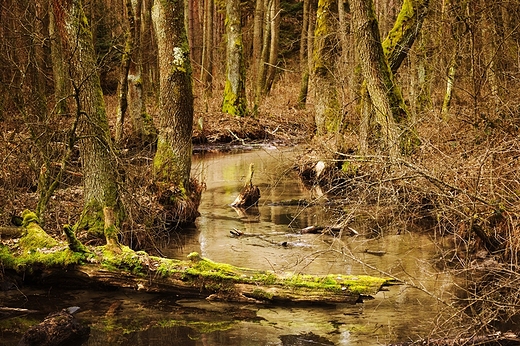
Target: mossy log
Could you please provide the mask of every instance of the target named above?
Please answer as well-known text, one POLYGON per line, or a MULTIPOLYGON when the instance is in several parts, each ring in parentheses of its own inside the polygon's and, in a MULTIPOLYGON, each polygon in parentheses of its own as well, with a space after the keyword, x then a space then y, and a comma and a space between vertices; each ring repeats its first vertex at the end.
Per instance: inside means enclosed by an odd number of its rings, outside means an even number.
MULTIPOLYGON (((5 269, 9 269, 24 273, 25 278, 39 279, 41 284, 54 284, 64 282, 84 286, 88 284, 130 288, 142 291, 165 293, 186 297, 211 298, 234 301, 277 303, 283 302, 348 303, 359 301, 360 297, 374 295, 384 286, 391 283, 390 279, 360 275, 335 275, 331 274, 322 276, 294 274, 277 274, 273 272, 249 269, 215 262, 201 257, 196 253, 191 253, 185 261, 151 256, 142 251, 134 251, 125 246, 81 247, 81 251, 74 251, 70 248, 79 249, 77 244, 70 246, 64 242, 48 242, 46 238, 43 246, 31 242, 33 248, 11 248, 0 244, 0 258, 5 269)), ((24 222, 27 232, 18 243, 29 244, 23 241, 26 237, 34 237, 34 233, 40 235, 45 233, 31 213, 26 213, 24 222)))

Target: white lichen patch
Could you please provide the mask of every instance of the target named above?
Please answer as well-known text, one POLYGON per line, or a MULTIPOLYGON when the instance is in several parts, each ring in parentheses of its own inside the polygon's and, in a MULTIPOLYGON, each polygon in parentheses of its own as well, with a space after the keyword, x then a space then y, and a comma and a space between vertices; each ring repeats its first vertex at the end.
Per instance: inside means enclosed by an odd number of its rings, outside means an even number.
POLYGON ((184 57, 185 59, 184 51, 182 48, 178 47, 174 47, 173 50, 173 62, 172 60, 173 65, 178 66, 182 66, 184 63, 184 57))

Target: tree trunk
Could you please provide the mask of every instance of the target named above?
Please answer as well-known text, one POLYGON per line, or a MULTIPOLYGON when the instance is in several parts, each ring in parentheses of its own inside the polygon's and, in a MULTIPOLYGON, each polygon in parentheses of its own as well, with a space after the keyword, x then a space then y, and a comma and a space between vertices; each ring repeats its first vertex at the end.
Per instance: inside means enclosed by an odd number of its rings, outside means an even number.
POLYGON ((256 111, 259 106, 260 99, 257 96, 258 84, 261 80, 260 75, 260 64, 263 64, 262 58, 263 36, 263 31, 265 15, 264 0, 256 0, 255 4, 255 8, 253 28, 252 68, 253 73, 251 78, 253 82, 252 83, 252 89, 254 93, 254 97, 255 103, 254 107, 256 111))
POLYGON ((309 66, 307 58, 308 40, 309 21, 310 15, 309 16, 310 6, 311 0, 303 0, 303 15, 302 28, 300 38, 300 45, 299 60, 301 72, 301 77, 300 92, 298 98, 298 107, 302 109, 305 108, 308 91, 309 81, 309 66))
POLYGON ((204 4, 205 8, 204 12, 203 35, 202 60, 201 75, 201 79, 204 90, 204 96, 207 101, 212 94, 213 72, 213 22, 214 18, 213 13, 213 6, 214 8, 213 0, 204 0, 204 4))
POLYGON ((247 107, 245 91, 245 69, 243 55, 243 50, 241 20, 240 0, 228 0, 226 3, 226 34, 227 36, 226 51, 227 62, 226 67, 226 77, 223 102, 222 107, 222 111, 229 114, 237 116, 244 116, 247 112, 247 107))
POLYGON ((159 77, 157 55, 158 57, 156 35, 153 34, 153 25, 151 15, 152 8, 154 1, 152 0, 140 0, 143 1, 142 8, 142 26, 140 48, 142 58, 141 61, 141 78, 143 94, 145 97, 143 103, 149 96, 154 98, 154 100, 158 100, 159 81, 159 77))
MULTIPOLYGON (((70 108, 68 102, 72 93, 69 78, 67 71, 69 71, 68 63, 65 57, 61 40, 59 38, 55 30, 55 21, 52 9, 53 8, 49 8, 49 32, 51 40, 51 57, 53 73, 54 91, 54 95, 56 103, 56 113, 58 114, 65 115, 70 114, 70 108)), ((48 5, 52 7, 52 3, 48 5)))
POLYGON ((192 74, 190 60, 190 53, 184 23, 183 7, 182 2, 174 0, 160 0, 155 3, 153 9, 153 21, 158 42, 160 77, 160 100, 159 129, 156 154, 153 163, 153 172, 155 183, 158 189, 159 200, 171 214, 168 218, 181 222, 193 222, 197 216, 198 196, 192 196, 193 189, 191 185, 190 178, 192 147, 191 139, 194 113, 192 85, 192 74))
POLYGON ((334 76, 335 71, 336 55, 334 51, 336 26, 333 24, 336 20, 333 15, 337 6, 335 6, 336 0, 319 0, 316 21, 314 50, 313 54, 314 58, 313 80, 315 92, 315 113, 316 135, 320 136, 330 133, 337 133, 341 131, 342 119, 337 94, 334 76))
POLYGON ((259 107, 263 94, 265 86, 266 69, 266 65, 269 53, 269 44, 271 26, 270 23, 270 12, 268 10, 273 0, 263 0, 264 17, 261 38, 262 36, 260 56, 258 63, 258 66, 254 89, 255 97, 255 110, 259 107))
POLYGON ((441 113, 442 120, 448 120, 451 101, 453 97, 454 89, 457 77, 457 72, 461 59, 461 47, 463 44, 463 40, 467 33, 467 26, 465 22, 468 4, 467 1, 457 2, 451 1, 447 1, 445 5, 446 9, 443 15, 449 23, 449 32, 451 32, 454 46, 447 70, 446 81, 446 86, 441 113))
POLYGON ((402 7, 392 29, 382 43, 383 47, 384 53, 387 58, 389 66, 393 74, 395 74, 403 62, 421 30, 422 24, 428 12, 429 0, 404 0, 402 7))
POLYGON ((84 210, 77 228, 84 228, 98 235, 104 235, 105 225, 103 210, 110 207, 114 212, 114 227, 118 226, 122 217, 122 208, 120 202, 117 182, 118 178, 115 156, 113 150, 95 56, 92 38, 86 18, 79 0, 66 1, 62 0, 53 0, 53 8, 57 31, 70 63, 70 76, 79 118, 78 129, 80 138, 79 142, 84 181, 84 210))
POLYGON ((271 4, 270 13, 270 41, 269 56, 266 77, 266 81, 264 87, 264 93, 265 95, 269 93, 271 89, 276 75, 278 58, 280 29, 281 13, 280 4, 280 0, 273 0, 271 4))
POLYGON ((383 141, 383 150, 387 152, 390 157, 397 157, 400 153, 409 151, 414 143, 407 134, 406 124, 408 119, 408 114, 400 91, 396 85, 391 71, 384 54, 379 33, 378 24, 375 15, 372 1, 353 0, 351 3, 356 36, 356 45, 367 88, 375 111, 376 121, 380 128, 380 136, 383 141), (404 124, 404 130, 400 131, 398 124, 404 124))
POLYGON ((115 140, 118 145, 120 144, 123 137, 124 122, 126 113, 128 108, 129 72, 134 52, 136 31, 135 16, 131 0, 125 0, 126 14, 128 25, 127 31, 125 33, 125 44, 123 53, 121 59, 121 67, 119 85, 119 93, 115 130, 115 140))
POLYGON ((451 103, 453 96, 454 87, 459 59, 460 59, 459 52, 459 48, 456 44, 455 51, 453 54, 449 64, 448 71, 446 79, 446 88, 443 100, 443 103, 441 111, 441 116, 444 121, 448 120, 449 116, 449 111, 451 103))

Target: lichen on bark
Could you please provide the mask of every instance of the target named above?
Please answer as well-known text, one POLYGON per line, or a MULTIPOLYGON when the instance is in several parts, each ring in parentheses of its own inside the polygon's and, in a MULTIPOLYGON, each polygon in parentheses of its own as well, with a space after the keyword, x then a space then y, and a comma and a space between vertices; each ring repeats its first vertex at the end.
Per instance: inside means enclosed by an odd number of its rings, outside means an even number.
POLYGON ((231 115, 238 116, 243 116, 247 114, 247 106, 245 90, 245 74, 246 74, 243 55, 243 50, 242 33, 240 11, 240 0, 230 0, 226 2, 226 69, 226 78, 222 106, 222 111, 231 115))
POLYGON ((313 77, 315 93, 315 113, 316 135, 320 136, 325 134, 341 132, 342 119, 338 97, 335 82, 335 62, 336 58, 334 34, 336 28, 334 21, 332 9, 336 1, 328 0, 319 0, 318 6, 315 31, 314 32, 315 39, 313 55, 313 77))

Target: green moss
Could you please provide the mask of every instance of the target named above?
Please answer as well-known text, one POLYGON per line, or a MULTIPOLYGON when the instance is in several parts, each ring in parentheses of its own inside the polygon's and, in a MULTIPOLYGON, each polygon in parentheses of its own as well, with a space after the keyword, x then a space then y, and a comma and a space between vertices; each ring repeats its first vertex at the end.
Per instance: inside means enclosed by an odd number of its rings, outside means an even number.
POLYGON ((64 225, 63 228, 65 234, 67 238, 67 240, 69 244, 69 248, 71 251, 78 252, 88 253, 89 251, 77 238, 73 229, 70 225, 64 225))
POLYGON ((348 161, 346 161, 342 163, 342 165, 341 170, 350 177, 355 177, 357 174, 360 166, 356 163, 348 161))
POLYGON ((85 205, 83 210, 79 222, 74 226, 75 230, 87 230, 90 234, 100 238, 104 237, 104 220, 103 207, 96 201, 91 201, 89 204, 85 205))
POLYGON ((152 257, 153 260, 159 261, 159 264, 156 270, 157 273, 163 277, 168 277, 172 275, 172 274, 179 273, 183 270, 182 262, 181 261, 152 257))
POLYGON ((11 333, 22 334, 28 330, 31 327, 40 323, 41 320, 25 316, 20 317, 16 317, 10 318, 0 319, 0 330, 11 333))
POLYGON ((143 264, 148 256, 145 252, 136 252, 126 246, 121 245, 116 247, 107 245, 98 248, 102 254, 102 266, 109 270, 116 271, 124 270, 136 275, 145 275, 147 271, 143 264))
POLYGON ((224 93, 224 97, 222 105, 222 112, 235 116, 244 116, 247 114, 247 110, 245 100, 235 93, 232 86, 231 81, 227 80, 226 79, 224 93))
POLYGON ((217 263, 207 259, 201 258, 198 253, 191 253, 189 257, 193 265, 185 270, 185 273, 191 276, 202 278, 210 278, 223 283, 227 281, 232 281, 238 283, 255 283, 261 285, 279 285, 289 287, 337 292, 347 292, 354 295, 359 294, 375 294, 382 285, 389 282, 387 278, 383 278, 368 276, 359 276, 331 275, 324 276, 304 275, 288 275, 285 277, 281 277, 271 272, 263 272, 253 271, 249 269, 237 267, 227 264, 217 263))
POLYGON ((331 0, 319 0, 316 18, 316 24, 314 33, 315 35, 315 47, 313 53, 313 61, 316 74, 321 74, 328 73, 330 66, 330 59, 326 58, 325 50, 330 50, 332 42, 330 41, 331 33, 333 30, 331 23, 331 8, 335 2, 331 0))
POLYGON ((304 289, 321 290, 336 292, 343 292, 355 295, 361 294, 368 295, 377 293, 377 290, 383 285, 389 282, 389 279, 368 276, 335 275, 331 274, 326 276, 298 275, 293 275, 285 279, 283 283, 289 286, 299 287, 304 289))
POLYGON ((86 257, 81 253, 74 252, 66 248, 66 246, 60 246, 50 249, 37 249, 26 251, 28 252, 17 253, 6 246, 2 246, 0 249, 0 262, 2 263, 4 268, 9 268, 18 271, 22 271, 28 269, 33 269, 33 266, 42 267, 66 267, 69 265, 82 263, 86 257))
POLYGON ((401 39, 406 27, 407 22, 413 19, 415 12, 413 6, 412 0, 404 0, 400 12, 392 29, 389 33, 387 37, 382 44, 384 53, 386 57, 389 57, 391 53, 395 48, 398 43, 401 39))
POLYGON ((231 321, 196 321, 174 320, 164 320, 158 322, 158 325, 165 328, 177 327, 181 326, 184 327, 188 327, 195 330, 197 332, 202 334, 206 334, 211 333, 217 331, 223 331, 228 330, 234 326, 235 322, 231 321))
POLYGON ((251 297, 256 299, 259 300, 272 300, 273 298, 273 294, 261 289, 254 289, 251 295, 251 297))
POLYGON ((39 220, 37 216, 34 212, 28 210, 24 210, 22 214, 23 222, 22 220, 22 225, 25 229, 24 236, 19 240, 18 246, 22 251, 26 251, 36 249, 51 248, 59 244, 58 242, 48 235, 39 225, 39 220))

